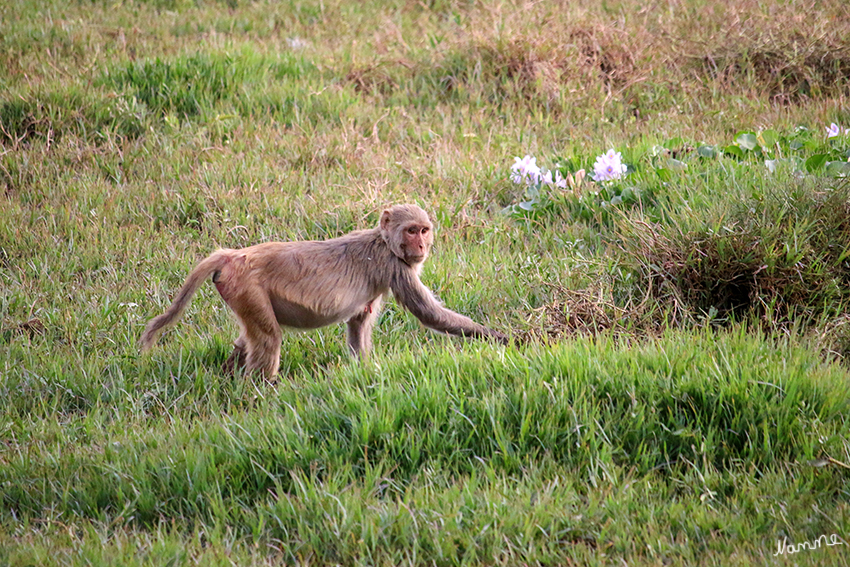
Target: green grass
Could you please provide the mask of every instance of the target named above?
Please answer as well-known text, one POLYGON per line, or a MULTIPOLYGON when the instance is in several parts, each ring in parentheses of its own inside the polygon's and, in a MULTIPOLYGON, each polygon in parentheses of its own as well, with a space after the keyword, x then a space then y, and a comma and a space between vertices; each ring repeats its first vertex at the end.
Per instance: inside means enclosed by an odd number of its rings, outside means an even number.
POLYGON ((850 534, 848 496, 848 232, 847 137, 826 139, 825 126, 850 127, 850 18, 844 2, 638 3, 400 2, 66 2, 21 0, 0 6, 0 363, 0 564, 15 565, 731 565, 776 564, 846 565, 844 545, 774 557, 779 540, 792 544, 850 534), (202 288, 185 318, 148 356, 138 355, 136 341, 146 321, 164 309, 194 263, 216 247, 240 247, 264 241, 328 238, 375 225, 382 206, 407 200, 425 206, 437 224, 436 247, 422 277, 447 306, 515 336, 509 348, 431 335, 391 300, 379 319, 374 356, 365 365, 348 361, 342 326, 285 336, 278 384, 220 373, 237 328, 211 285, 202 288), (611 147, 622 152, 631 172, 623 182, 533 193, 509 181, 513 156, 535 155, 544 166, 571 174, 611 147))
MULTIPOLYGON (((2 474, 9 529, 25 518, 38 531, 70 516, 90 533, 80 536, 83 547, 114 537, 144 538, 163 530, 185 544, 200 536, 194 522, 239 541, 245 554, 256 544, 289 561, 311 556, 315 562, 501 562, 599 559, 598 552, 629 556, 655 544, 657 557, 724 557, 733 550, 764 558, 782 535, 799 540, 847 529, 846 493, 840 468, 817 469, 805 464, 823 453, 842 454, 846 437, 846 374, 803 348, 773 344, 742 329, 730 334, 674 334, 636 348, 603 340, 588 340, 494 357, 491 348, 436 352, 426 364, 409 354, 398 356, 390 368, 348 366, 321 373, 318 380, 293 380, 260 397, 248 386, 182 360, 174 361, 169 382, 129 383, 105 376, 73 393, 55 387, 27 393, 23 382, 5 397, 37 398, 24 413, 7 412, 9 445, 2 474), (810 492, 835 503, 822 502, 827 517, 812 514, 810 492), (175 530, 174 518, 187 520, 186 531, 175 530), (673 538, 657 540, 657 529, 673 538)), ((38 553, 38 546, 21 545, 21 556, 38 553)))

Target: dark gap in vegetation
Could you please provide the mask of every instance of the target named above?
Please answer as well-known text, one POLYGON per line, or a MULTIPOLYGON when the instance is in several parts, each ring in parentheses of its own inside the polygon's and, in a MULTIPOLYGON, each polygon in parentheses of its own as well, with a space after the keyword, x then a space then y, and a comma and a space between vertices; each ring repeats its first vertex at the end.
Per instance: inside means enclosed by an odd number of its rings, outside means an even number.
POLYGON ((443 98, 479 99, 498 104, 513 97, 542 105, 550 112, 559 113, 563 110, 564 92, 569 91, 576 96, 585 96, 583 91, 602 92, 623 88, 633 78, 638 64, 634 52, 623 43, 624 33, 599 25, 575 25, 561 36, 563 40, 555 42, 548 38, 520 36, 494 42, 483 39, 471 39, 438 55, 426 49, 421 59, 413 61, 395 58, 352 69, 345 77, 360 92, 388 97, 404 89, 409 99, 427 103, 422 97, 436 91, 443 98), (429 88, 417 88, 423 81, 429 88))
MULTIPOLYGON (((848 21, 837 19, 827 24, 828 30, 818 30, 810 34, 796 27, 778 28, 772 22, 756 19, 745 23, 736 22, 727 29, 706 40, 704 52, 691 57, 699 62, 695 71, 706 78, 718 82, 733 91, 739 84, 750 85, 768 93, 775 102, 789 104, 807 98, 847 93, 850 74, 850 48, 847 41, 850 36, 848 21)), ((689 51, 693 47, 681 46, 689 51)))
POLYGON ((719 53, 703 56, 702 63, 702 73, 708 78, 718 81, 731 90, 739 82, 753 82, 770 95, 772 100, 786 104, 792 103, 802 98, 812 98, 827 94, 838 94, 846 91, 850 72, 850 50, 842 49, 832 51, 825 49, 806 54, 797 60, 789 60, 787 51, 776 51, 772 50, 756 52, 719 53))
POLYGON ((345 80, 353 85, 356 92, 368 94, 377 93, 385 96, 390 94, 399 88, 399 84, 392 77, 393 68, 403 68, 409 70, 411 69, 410 63, 399 60, 392 62, 385 61, 370 65, 355 67, 346 74, 345 80))
MULTIPOLYGON (((46 327, 40 318, 35 317, 23 323, 14 324, 10 327, 0 329, 0 344, 8 343, 14 336, 19 335, 25 336, 29 338, 44 335, 46 331, 46 327)), ((0 260, 2 260, 3 250, 0 248, 0 260)))

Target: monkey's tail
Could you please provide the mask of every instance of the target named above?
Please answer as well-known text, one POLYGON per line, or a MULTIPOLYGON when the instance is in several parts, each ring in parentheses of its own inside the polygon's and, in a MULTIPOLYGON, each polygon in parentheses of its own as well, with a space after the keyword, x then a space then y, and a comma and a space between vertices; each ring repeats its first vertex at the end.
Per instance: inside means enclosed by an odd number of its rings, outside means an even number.
POLYGON ((200 262, 189 275, 169 308, 162 314, 152 319, 147 325, 139 340, 141 351, 146 352, 151 349, 158 337, 162 332, 176 323, 182 315, 199 287, 216 272, 222 269, 228 258, 227 251, 219 250, 200 262))

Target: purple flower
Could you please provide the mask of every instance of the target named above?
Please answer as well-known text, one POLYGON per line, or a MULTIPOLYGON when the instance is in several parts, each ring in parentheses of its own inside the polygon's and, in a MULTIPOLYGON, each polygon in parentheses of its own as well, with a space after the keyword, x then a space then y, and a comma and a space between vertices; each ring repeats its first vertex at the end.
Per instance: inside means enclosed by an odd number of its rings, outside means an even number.
MULTIPOLYGON (((826 128, 827 138, 831 138, 836 137, 842 134, 841 128, 835 123, 831 123, 829 127, 826 128)), ((843 130, 843 134, 846 135, 850 134, 850 128, 846 128, 843 130)))
POLYGON ((594 181, 601 182, 620 178, 625 175, 627 167, 622 162, 622 156, 620 152, 616 152, 611 148, 607 153, 598 156, 594 165, 594 173, 592 177, 594 181))

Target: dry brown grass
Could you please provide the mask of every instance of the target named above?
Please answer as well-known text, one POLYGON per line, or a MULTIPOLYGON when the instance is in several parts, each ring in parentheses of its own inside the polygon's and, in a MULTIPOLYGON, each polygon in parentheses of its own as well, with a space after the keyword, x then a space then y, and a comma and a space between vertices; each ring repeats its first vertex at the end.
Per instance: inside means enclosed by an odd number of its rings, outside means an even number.
POLYGON ((544 305, 531 312, 526 330, 519 333, 520 341, 557 341, 576 336, 588 336, 612 333, 616 335, 645 335, 655 333, 658 329, 658 321, 649 316, 652 306, 646 301, 620 301, 613 296, 611 281, 599 281, 585 288, 570 288, 557 284, 549 284, 552 299, 544 305))
MULTIPOLYGON (((657 2, 651 5, 625 1, 607 11, 596 3, 552 3, 463 9, 464 23, 453 36, 443 38, 436 47, 416 43, 416 37, 400 43, 395 28, 375 33, 375 42, 383 46, 381 58, 351 66, 346 78, 359 90, 389 96, 417 77, 427 77, 430 84, 440 84, 446 94, 462 91, 471 99, 502 100, 521 98, 550 112, 566 113, 577 104, 620 102, 626 112, 637 117, 678 105, 684 96, 701 98, 705 104, 732 93, 782 104, 804 99, 847 94, 850 71, 850 13, 844 2, 793 2, 777 5, 752 1, 692 5, 684 2, 657 2)), ((430 37, 428 23, 422 23, 422 38, 430 37)))
POLYGON ((787 103, 806 98, 846 92, 847 78, 850 74, 850 10, 845 2, 795 2, 761 6, 754 2, 730 3, 718 8, 704 8, 705 19, 710 25, 677 32, 676 47, 686 55, 681 60, 684 68, 690 71, 699 81, 731 91, 748 87, 767 95, 776 102, 787 103))

